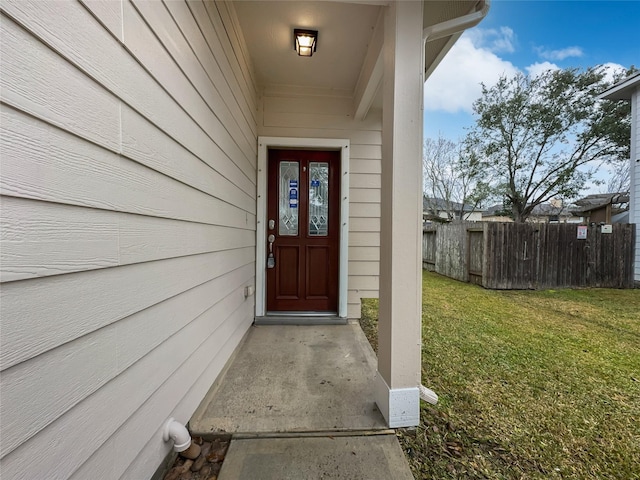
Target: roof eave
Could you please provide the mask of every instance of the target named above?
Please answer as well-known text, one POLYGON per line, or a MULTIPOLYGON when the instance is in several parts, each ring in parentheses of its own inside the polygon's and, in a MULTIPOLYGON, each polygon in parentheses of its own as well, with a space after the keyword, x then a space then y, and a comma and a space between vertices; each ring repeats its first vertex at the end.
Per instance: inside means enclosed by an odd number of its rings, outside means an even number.
MULTIPOLYGON (((424 67, 425 73, 424 78, 425 82, 460 37, 464 31, 477 25, 486 17, 490 8, 490 0, 478 0, 469 11, 463 15, 433 25, 425 26, 423 33, 423 41, 426 43, 436 40, 447 39, 438 53, 430 57, 425 45, 425 62, 424 67)), ((429 4, 429 0, 424 1, 425 7, 429 4)))
POLYGON ((630 100, 634 91, 640 88, 640 72, 636 72, 636 73, 609 88, 599 95, 599 99, 614 100, 630 100))

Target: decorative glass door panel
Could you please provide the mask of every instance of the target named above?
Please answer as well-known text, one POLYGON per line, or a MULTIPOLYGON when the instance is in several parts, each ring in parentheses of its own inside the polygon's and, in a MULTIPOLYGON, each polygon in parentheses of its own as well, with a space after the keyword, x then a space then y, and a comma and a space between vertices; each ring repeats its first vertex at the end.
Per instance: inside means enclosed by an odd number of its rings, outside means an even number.
POLYGON ((267 312, 297 311, 337 312, 338 288, 339 229, 340 225, 339 210, 340 201, 339 182, 339 152, 288 150, 270 150, 268 167, 267 230, 267 248, 269 260, 265 266, 267 278, 267 312))
POLYGON ((309 236, 327 236, 328 232, 329 208, 329 164, 326 162, 309 162, 309 176, 308 229, 309 236))
POLYGON ((298 223, 299 213, 298 204, 299 166, 298 162, 293 162, 281 161, 279 167, 279 235, 284 236, 298 236, 298 223))

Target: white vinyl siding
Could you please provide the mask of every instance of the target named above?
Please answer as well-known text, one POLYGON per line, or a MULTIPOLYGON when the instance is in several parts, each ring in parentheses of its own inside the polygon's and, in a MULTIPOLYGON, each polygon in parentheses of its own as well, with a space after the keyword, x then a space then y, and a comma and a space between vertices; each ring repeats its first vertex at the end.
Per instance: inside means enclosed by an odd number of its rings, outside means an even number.
POLYGON ((381 112, 372 112, 362 121, 354 121, 352 115, 352 99, 347 96, 326 96, 319 92, 305 96, 292 96, 280 89, 266 88, 260 104, 262 117, 258 120, 260 136, 311 138, 344 138, 350 141, 349 161, 350 165, 349 217, 349 244, 348 309, 347 314, 349 318, 361 318, 360 298, 377 298, 379 293, 380 211, 381 159, 381 112))
POLYGON ((631 177, 630 208, 631 217, 630 222, 636 224, 635 261, 635 281, 640 283, 640 86, 638 86, 631 97, 632 117, 631 136, 631 177))
POLYGON ((1 18, 1 178, 2 244, 0 250, 1 312, 0 385, 1 457, 0 477, 15 479, 133 479, 150 478, 171 448, 162 439, 162 426, 169 416, 186 423, 253 321, 255 297, 244 298, 244 287, 255 285, 256 165, 257 132, 255 83, 232 5, 222 2, 163 2, 92 0, 51 2, 19 0, 3 2, 1 18))

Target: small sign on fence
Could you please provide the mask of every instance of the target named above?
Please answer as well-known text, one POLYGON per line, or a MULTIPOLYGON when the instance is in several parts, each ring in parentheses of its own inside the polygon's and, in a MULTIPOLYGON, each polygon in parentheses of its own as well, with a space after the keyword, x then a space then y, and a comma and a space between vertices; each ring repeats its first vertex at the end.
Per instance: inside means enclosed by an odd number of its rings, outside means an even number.
POLYGON ((578 226, 577 229, 577 239, 587 239, 588 226, 578 226))

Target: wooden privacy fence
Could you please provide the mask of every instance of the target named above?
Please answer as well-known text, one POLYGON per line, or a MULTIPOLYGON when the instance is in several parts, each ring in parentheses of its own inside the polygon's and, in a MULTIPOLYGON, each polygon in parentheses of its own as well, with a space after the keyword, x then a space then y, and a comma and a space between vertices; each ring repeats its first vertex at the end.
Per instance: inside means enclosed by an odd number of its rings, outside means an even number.
POLYGON ((423 267, 458 280, 475 283, 491 289, 536 289, 582 287, 633 288, 633 258, 635 224, 613 224, 611 233, 603 233, 601 226, 581 226, 582 230, 586 229, 586 238, 578 238, 578 224, 554 224, 532 223, 523 224, 486 222, 482 224, 462 223, 441 225, 423 231, 423 267))

